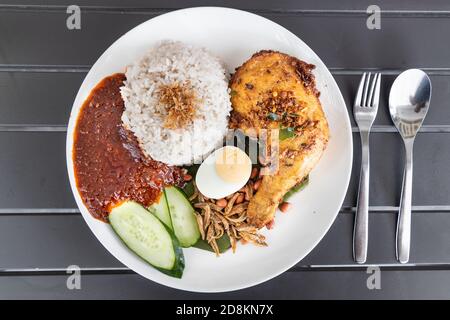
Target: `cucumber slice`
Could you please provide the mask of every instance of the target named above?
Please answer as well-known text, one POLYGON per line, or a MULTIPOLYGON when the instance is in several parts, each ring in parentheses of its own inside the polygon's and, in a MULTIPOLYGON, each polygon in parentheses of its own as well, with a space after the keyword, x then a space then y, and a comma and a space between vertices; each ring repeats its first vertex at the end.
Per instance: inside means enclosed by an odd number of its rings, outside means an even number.
POLYGON ((172 223, 166 198, 164 190, 160 197, 159 202, 153 204, 147 209, 153 214, 161 221, 171 230, 173 231, 172 223))
POLYGON ((198 227, 193 207, 182 190, 176 187, 166 187, 165 191, 173 228, 174 232, 182 247, 189 247, 194 245, 200 237, 200 233, 198 227))
POLYGON ((127 246, 141 258, 159 270, 171 276, 181 278, 184 267, 184 256, 176 238, 172 234, 170 230, 160 221, 143 207, 137 203, 132 201, 127 201, 111 210, 109 217, 110 223, 113 229, 127 246))

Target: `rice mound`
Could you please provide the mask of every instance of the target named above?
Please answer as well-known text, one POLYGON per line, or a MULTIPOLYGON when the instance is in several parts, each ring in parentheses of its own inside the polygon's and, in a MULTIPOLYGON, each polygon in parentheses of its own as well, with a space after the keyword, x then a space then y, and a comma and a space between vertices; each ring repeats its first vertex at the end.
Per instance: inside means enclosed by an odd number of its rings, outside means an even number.
POLYGON ((170 165, 188 165, 194 163, 200 163, 205 156, 222 143, 228 126, 228 118, 231 108, 226 70, 220 61, 205 49, 173 41, 162 41, 147 52, 145 56, 128 67, 126 71, 126 80, 121 88, 121 93, 125 106, 122 118, 123 125, 135 134, 144 153, 154 159, 170 165), (168 113, 165 105, 161 104, 158 93, 158 89, 175 83, 189 83, 196 95, 199 101, 196 106, 196 115, 191 124, 183 128, 171 129, 164 127, 164 122, 168 113))

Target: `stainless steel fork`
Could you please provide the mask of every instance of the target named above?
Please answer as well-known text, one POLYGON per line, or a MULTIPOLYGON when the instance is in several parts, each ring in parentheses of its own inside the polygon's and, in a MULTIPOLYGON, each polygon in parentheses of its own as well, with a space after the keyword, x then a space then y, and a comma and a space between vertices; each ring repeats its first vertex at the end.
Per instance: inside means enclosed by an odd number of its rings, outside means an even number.
POLYGON ((361 140, 361 148, 362 152, 360 177, 357 204, 355 217, 353 241, 353 252, 354 258, 357 263, 365 263, 367 258, 368 236, 368 219, 369 197, 369 178, 370 166, 369 143, 369 136, 372 125, 376 117, 379 102, 381 74, 377 73, 373 75, 370 73, 364 73, 360 82, 355 101, 353 111, 355 120, 359 128, 361 140))

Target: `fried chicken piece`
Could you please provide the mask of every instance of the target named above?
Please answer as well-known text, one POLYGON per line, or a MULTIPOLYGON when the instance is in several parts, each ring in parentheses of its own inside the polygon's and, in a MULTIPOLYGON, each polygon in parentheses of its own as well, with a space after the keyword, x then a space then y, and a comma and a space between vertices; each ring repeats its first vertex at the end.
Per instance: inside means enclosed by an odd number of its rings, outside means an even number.
MULTIPOLYGON (((233 110, 231 114, 230 127, 236 129, 241 129, 245 134, 262 136, 262 129, 279 129, 278 170, 270 175, 264 175, 261 183, 256 193, 249 203, 247 214, 250 223, 259 228, 273 220, 277 208, 286 192, 303 180, 317 164, 327 145, 329 137, 329 131, 328 124, 319 99, 319 93, 315 86, 315 79, 312 73, 314 65, 308 64, 294 57, 278 52, 264 50, 257 53, 236 70, 230 81, 231 99, 233 110)), ((271 148, 269 136, 267 147, 271 148)))

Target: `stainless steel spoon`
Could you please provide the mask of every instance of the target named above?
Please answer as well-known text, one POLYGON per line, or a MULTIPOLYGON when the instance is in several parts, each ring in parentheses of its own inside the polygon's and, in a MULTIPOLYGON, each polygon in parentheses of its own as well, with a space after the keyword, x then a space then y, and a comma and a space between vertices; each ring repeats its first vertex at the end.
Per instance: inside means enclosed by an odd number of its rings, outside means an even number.
POLYGON ((396 250, 397 260, 401 263, 406 263, 409 261, 411 230, 411 215, 413 167, 413 145, 415 137, 421 126, 428 110, 431 96, 431 82, 426 73, 418 69, 410 69, 401 73, 395 80, 391 88, 389 99, 389 108, 392 120, 403 139, 405 147, 405 165, 401 198, 397 224, 396 243, 396 250))

